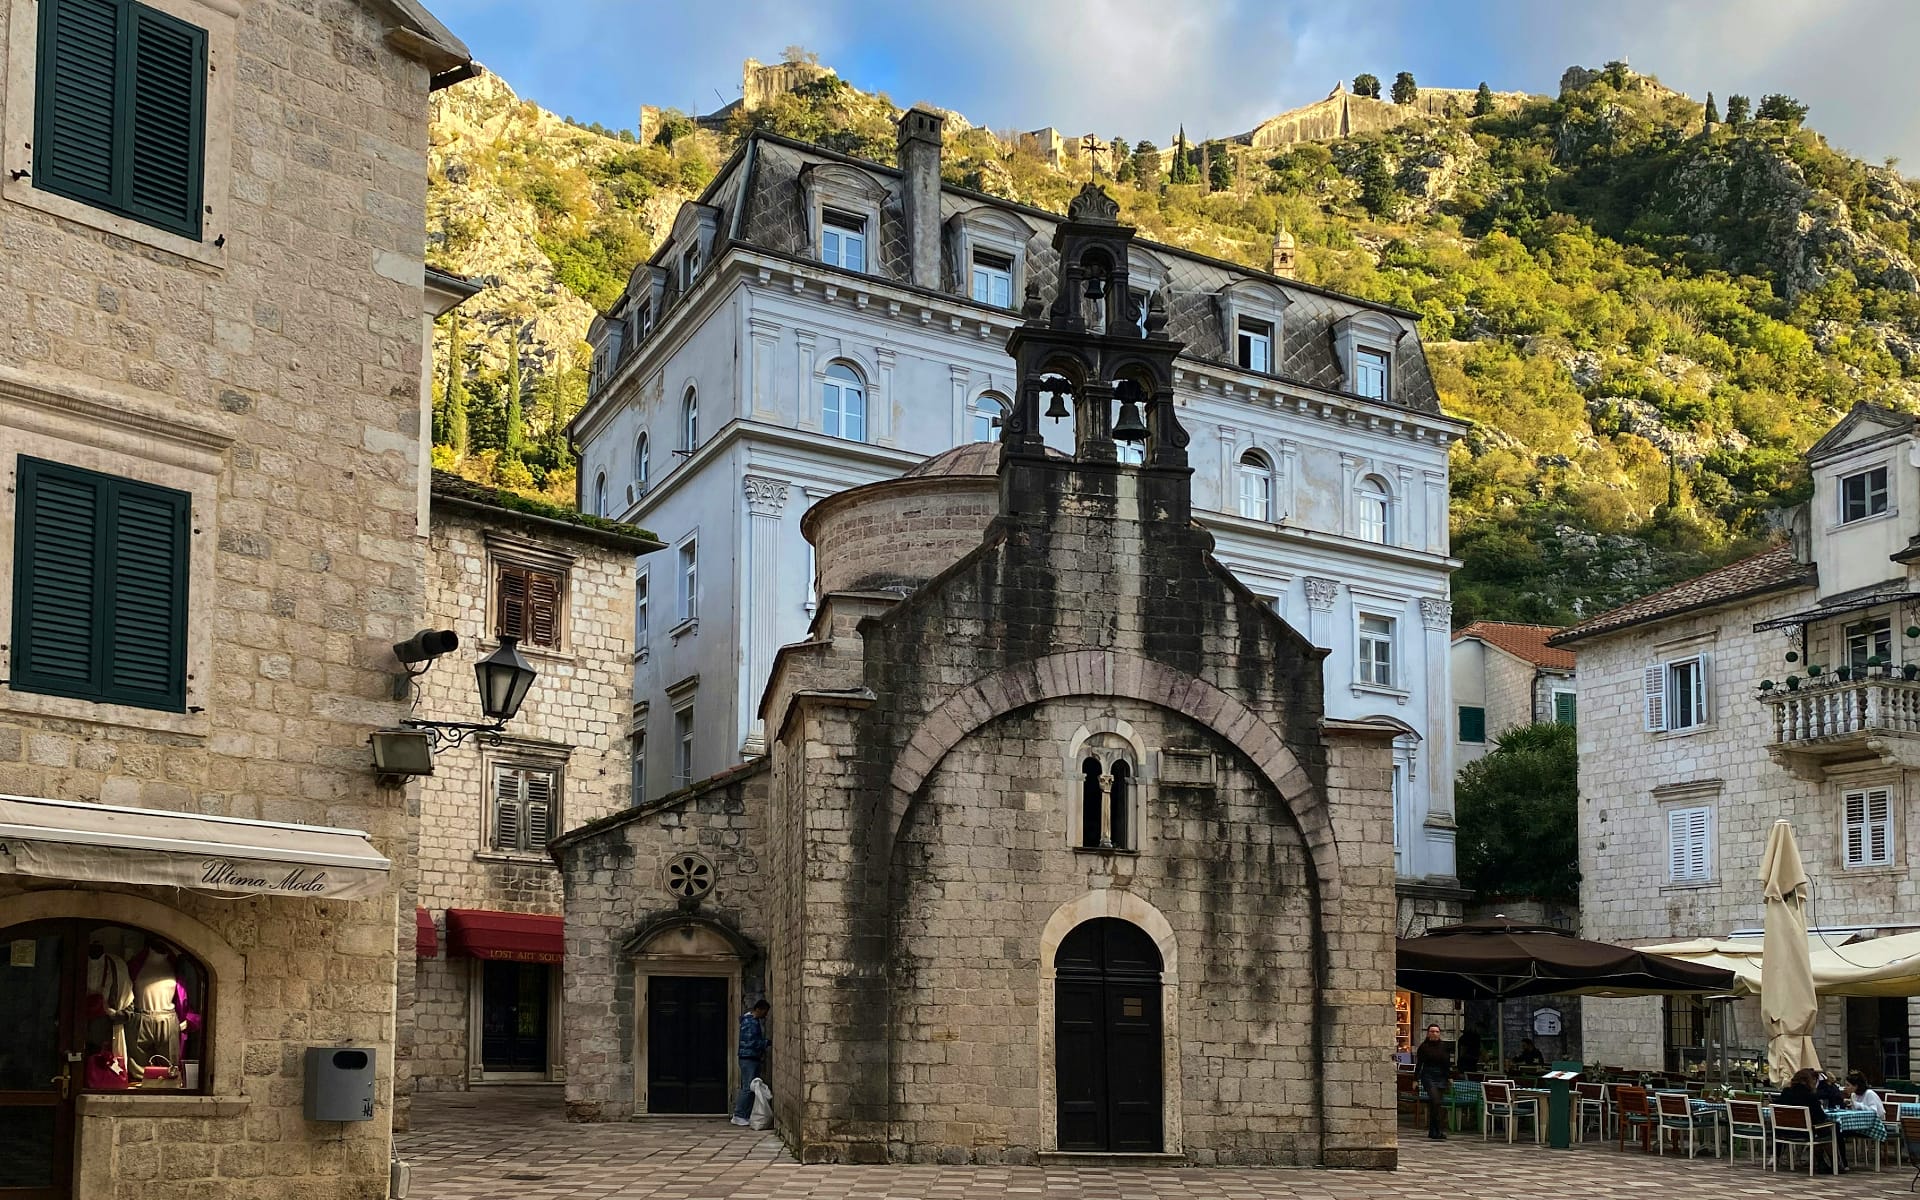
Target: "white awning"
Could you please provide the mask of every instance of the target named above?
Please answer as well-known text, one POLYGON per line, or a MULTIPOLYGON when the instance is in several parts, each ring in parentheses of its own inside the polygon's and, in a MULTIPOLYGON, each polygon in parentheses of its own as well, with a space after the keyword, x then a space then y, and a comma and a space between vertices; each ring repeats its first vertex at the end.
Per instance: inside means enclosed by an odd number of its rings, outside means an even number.
POLYGON ((364 831, 62 801, 0 794, 0 872, 68 880, 173 886, 244 895, 285 895, 332 899, 362 899, 384 892, 391 863, 374 849, 364 831))

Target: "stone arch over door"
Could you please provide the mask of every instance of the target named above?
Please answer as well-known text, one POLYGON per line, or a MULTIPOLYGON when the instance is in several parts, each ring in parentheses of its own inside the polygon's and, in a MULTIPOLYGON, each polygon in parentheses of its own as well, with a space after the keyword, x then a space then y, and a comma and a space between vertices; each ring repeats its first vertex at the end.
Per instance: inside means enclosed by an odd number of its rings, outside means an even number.
POLYGON ((622 942, 621 957, 623 968, 631 972, 634 1020, 631 1037, 633 1114, 657 1112, 650 1090, 651 1069, 656 1066, 650 1029, 665 981, 705 981, 724 992, 726 1010, 718 1032, 724 1039, 725 1104, 730 1105, 741 1083, 735 1058, 734 1027, 744 1007, 754 999, 745 992, 747 966, 761 958, 755 945, 739 932, 718 921, 692 914, 674 914, 644 923, 622 942))
POLYGON ((1062 943, 1075 928, 1098 918, 1116 918, 1137 926, 1151 938, 1162 959, 1161 990, 1163 1132, 1165 1153, 1184 1154, 1182 1115, 1179 949, 1171 924, 1158 909, 1132 892, 1116 889, 1094 890, 1055 909, 1040 935, 1036 1041, 1042 1152, 1057 1151, 1058 1131, 1056 1117, 1059 1102, 1055 1072, 1056 996, 1056 957, 1062 943))

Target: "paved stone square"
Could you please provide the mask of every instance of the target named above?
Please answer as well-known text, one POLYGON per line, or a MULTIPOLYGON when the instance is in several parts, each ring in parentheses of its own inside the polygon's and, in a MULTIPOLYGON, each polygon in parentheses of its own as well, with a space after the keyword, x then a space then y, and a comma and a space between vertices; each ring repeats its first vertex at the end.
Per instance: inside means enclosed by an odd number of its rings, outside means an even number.
POLYGON ((714 1119, 659 1118, 589 1126, 565 1123, 558 1088, 496 1088, 418 1097, 411 1132, 401 1135, 399 1154, 413 1166, 412 1200, 557 1200, 561 1198, 658 1198, 662 1200, 975 1200, 1028 1197, 1051 1200, 1405 1200, 1467 1196, 1487 1200, 1545 1197, 1597 1200, 1735 1200, 1743 1197, 1848 1198, 1905 1196, 1912 1171, 1903 1166, 1810 1180, 1805 1174, 1769 1174, 1743 1160, 1735 1167, 1706 1156, 1694 1162, 1591 1147, 1567 1152, 1483 1142, 1471 1133, 1437 1144, 1416 1135, 1404 1141, 1401 1170, 1391 1173, 1272 1169, 1051 1167, 801 1166, 773 1138, 714 1119))

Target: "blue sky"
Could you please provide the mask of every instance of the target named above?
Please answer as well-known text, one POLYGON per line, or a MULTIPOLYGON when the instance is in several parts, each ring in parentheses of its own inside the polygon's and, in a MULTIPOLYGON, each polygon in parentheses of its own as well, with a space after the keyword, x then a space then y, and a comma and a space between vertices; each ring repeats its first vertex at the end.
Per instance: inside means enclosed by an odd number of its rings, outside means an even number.
POLYGON ((1359 3, 1234 0, 695 0, 428 0, 435 12, 522 96, 576 119, 630 128, 642 103, 710 111, 738 96, 742 59, 777 60, 786 45, 804 45, 855 85, 888 93, 900 105, 925 100, 997 129, 1042 127, 1164 142, 1181 122, 1193 137, 1241 133, 1269 114, 1324 96, 1338 79, 1411 70, 1422 84, 1553 92, 1564 67, 1621 58, 1692 95, 1787 91, 1812 106, 1811 123, 1839 145, 1873 161, 1899 155, 1908 174, 1920 173, 1920 110, 1909 59, 1920 45, 1920 0, 1610 0, 1601 4, 1540 0, 1365 0, 1359 3))

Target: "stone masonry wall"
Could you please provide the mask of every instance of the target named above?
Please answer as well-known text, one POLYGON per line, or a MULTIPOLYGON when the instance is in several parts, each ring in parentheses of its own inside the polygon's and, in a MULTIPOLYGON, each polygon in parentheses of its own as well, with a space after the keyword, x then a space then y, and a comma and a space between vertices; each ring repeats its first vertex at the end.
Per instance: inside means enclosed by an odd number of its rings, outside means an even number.
MULTIPOLYGON (((16 451, 194 491, 188 713, 166 714, 0 690, 0 792, 361 829, 399 863, 413 834, 403 791, 376 789, 365 738, 404 712, 389 699, 388 644, 412 629, 425 603, 415 530, 428 71, 387 48, 382 21, 355 0, 258 0, 238 7, 230 57, 220 61, 207 127, 212 208, 203 263, 103 229, 99 216, 59 217, 12 199, 0 202, 0 469, 6 473, 0 545, 13 546, 16 451)), ((129 1110, 99 1105, 81 1122, 80 1187, 89 1200, 252 1197, 337 1200, 386 1196, 392 1108, 397 913, 394 892, 359 902, 201 897, 173 889, 56 889, 10 876, 0 880, 0 906, 144 898, 189 919, 179 937, 195 953, 230 952, 245 970, 219 984, 213 1022, 238 1038, 236 1055, 211 1066, 214 1097, 199 1103, 150 1096, 129 1110), (319 1127, 300 1115, 304 1048, 344 1043, 373 1047, 380 1075, 374 1121, 319 1127)), ((0 85, 0 106, 10 118, 32 109, 33 93, 17 77, 0 85)), ((0 59, 20 48, 12 15, 0 8, 0 59)))
POLYGON ((521 647, 538 675, 502 746, 469 745, 441 752, 421 791, 418 904, 431 912, 442 935, 440 957, 421 962, 413 1016, 415 1077, 418 1090, 464 1088, 475 1063, 469 1043, 469 961, 446 956, 445 910, 456 908, 559 915, 563 902, 559 870, 547 855, 493 851, 488 840, 492 763, 504 760, 563 765, 558 832, 627 808, 631 787, 628 727, 631 706, 634 599, 632 554, 583 538, 571 538, 502 513, 496 518, 436 503, 429 542, 427 626, 456 630, 462 646, 421 677, 420 715, 439 720, 479 720, 472 662, 494 649, 493 577, 501 558, 522 543, 569 557, 561 645, 556 649, 521 647))

